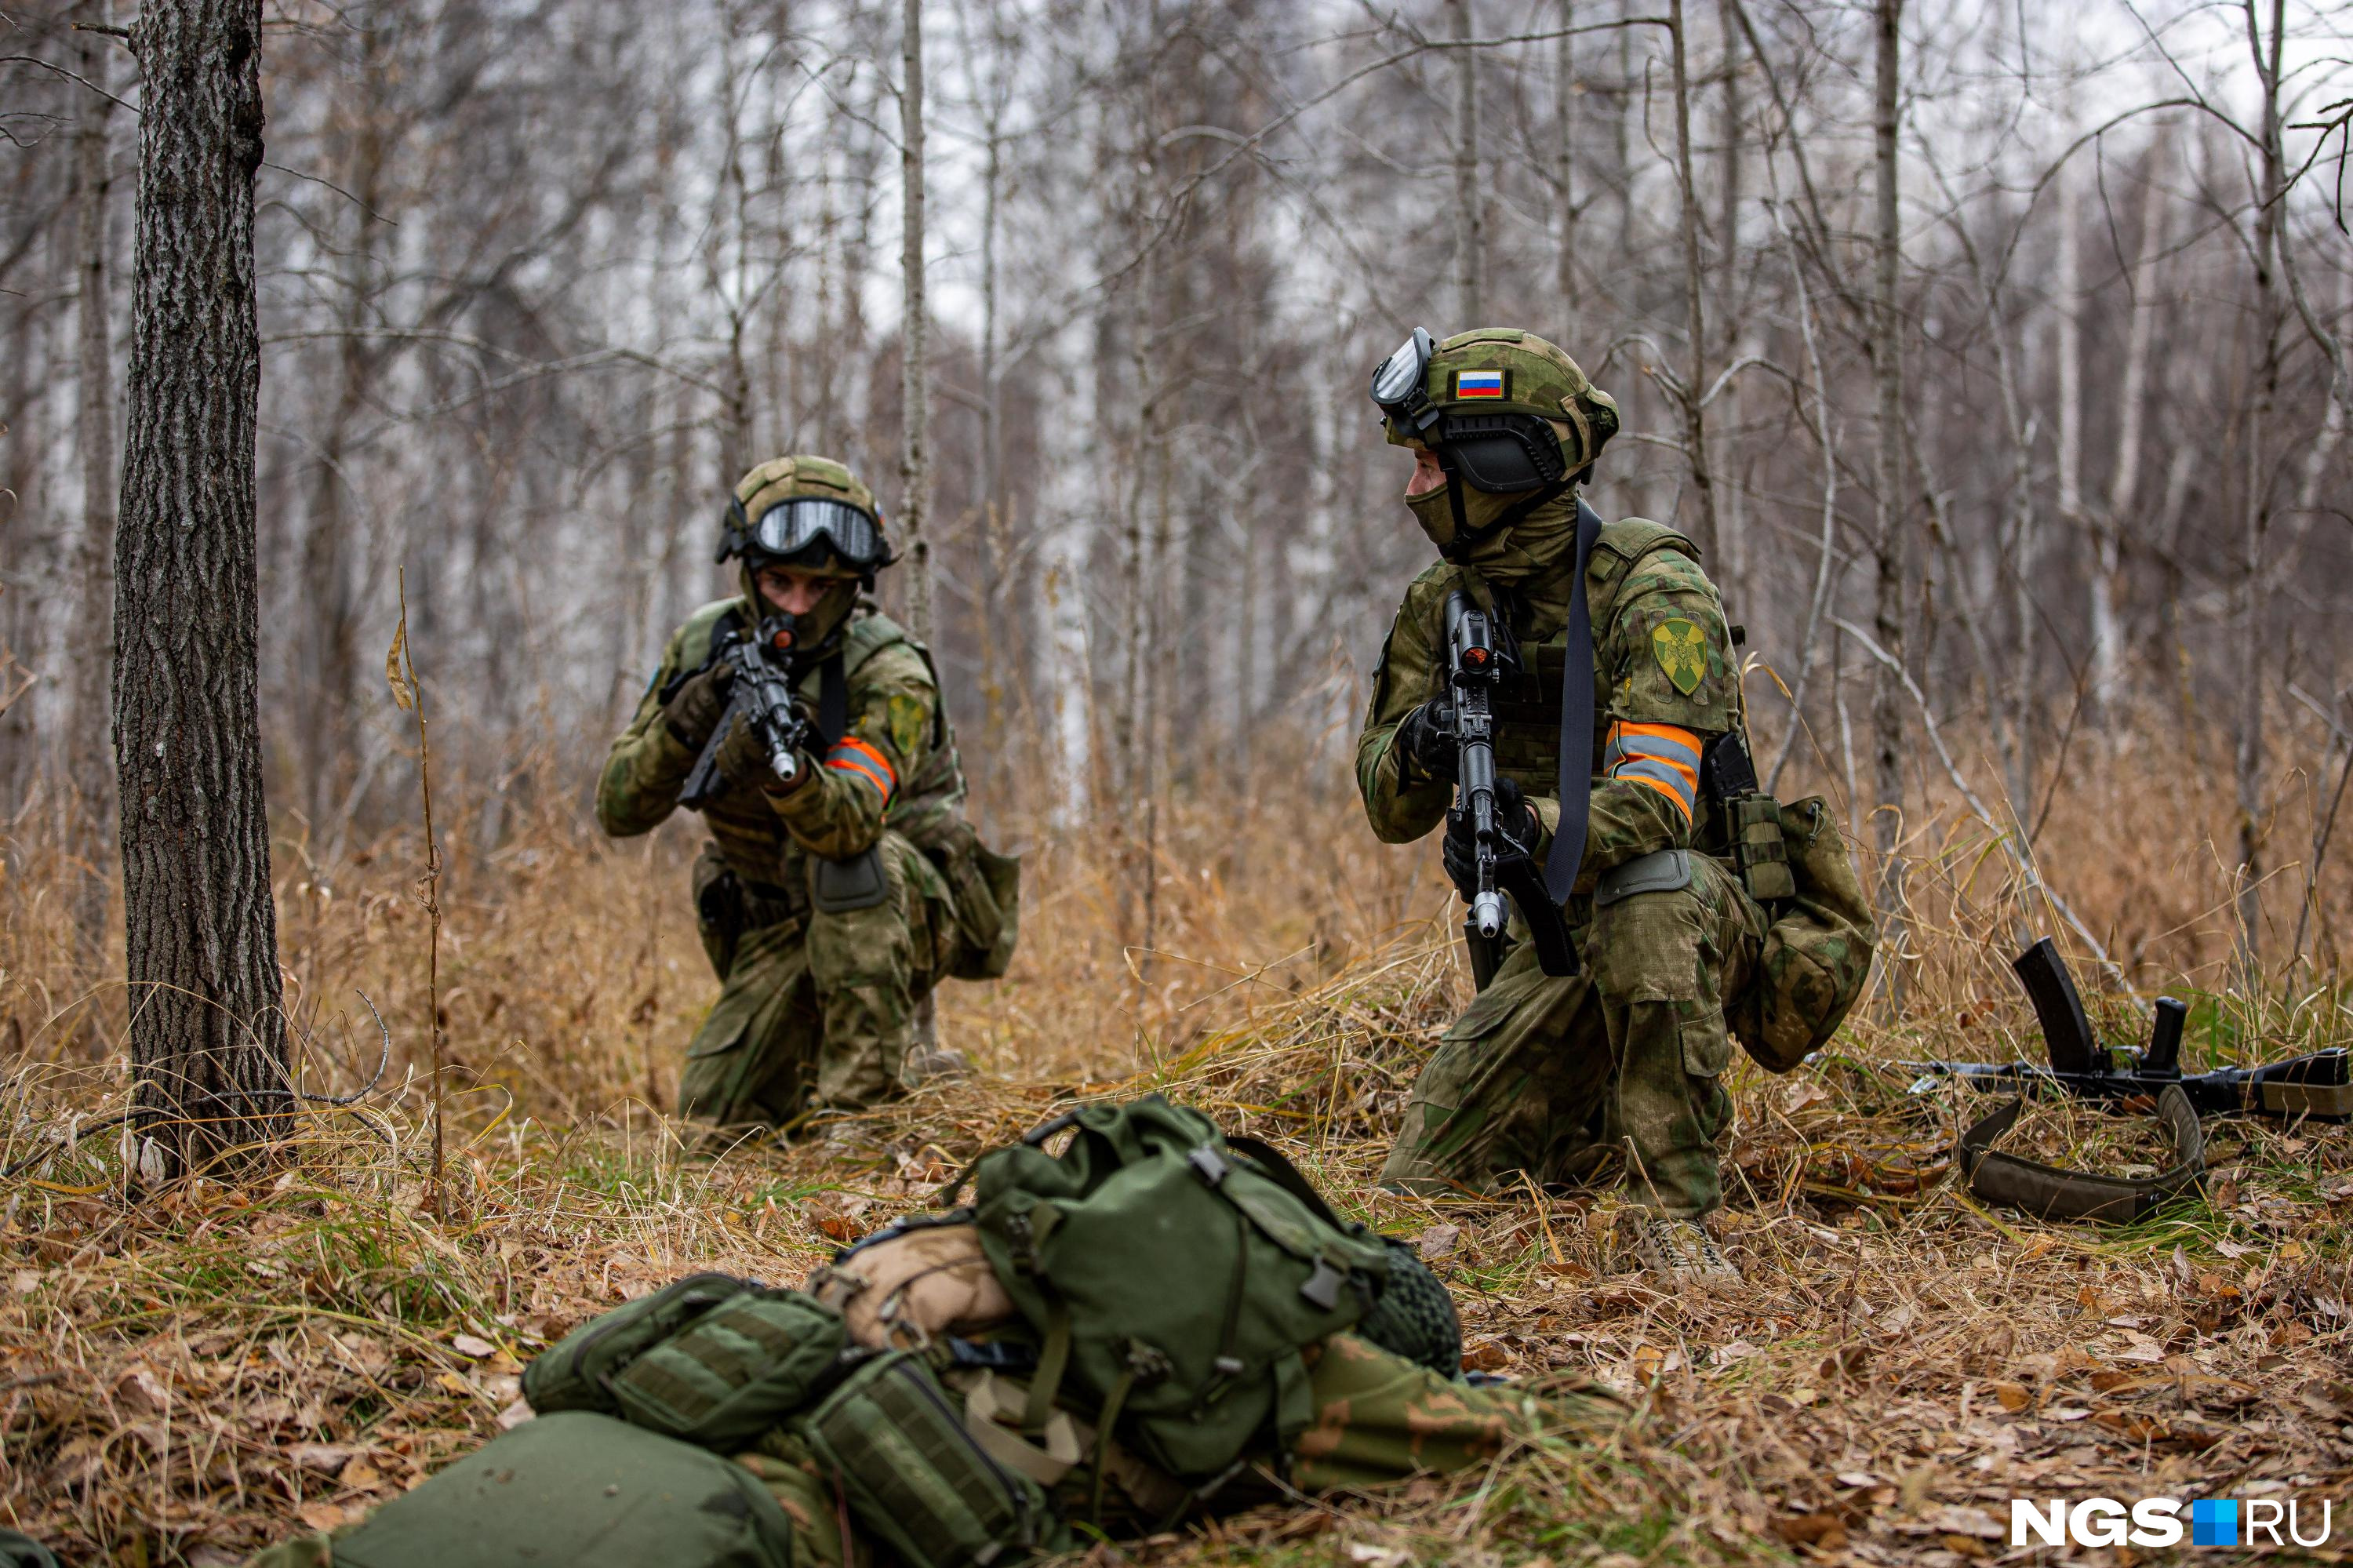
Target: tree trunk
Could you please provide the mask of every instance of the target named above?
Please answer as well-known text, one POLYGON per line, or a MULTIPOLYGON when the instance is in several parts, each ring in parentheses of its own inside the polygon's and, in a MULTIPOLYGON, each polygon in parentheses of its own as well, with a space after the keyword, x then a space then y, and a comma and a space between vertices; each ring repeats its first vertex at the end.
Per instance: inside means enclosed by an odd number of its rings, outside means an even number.
MULTIPOLYGON (((111 44, 101 33, 77 34, 78 67, 93 90, 81 96, 82 116, 76 141, 78 387, 77 429, 83 478, 83 527, 78 566, 80 597, 71 632, 72 719, 76 733, 66 752, 79 814, 76 853, 82 865, 73 909, 79 959, 86 974, 96 975, 102 967, 111 899, 111 853, 114 810, 109 680, 113 656, 112 623, 117 478, 111 380, 108 215, 111 184, 109 123, 113 104, 106 90, 111 44)), ((103 26, 108 22, 106 0, 83 5, 84 20, 103 26)))
MULTIPOLYGON (((1892 660, 1903 660, 1908 543, 1899 302, 1900 249, 1898 143, 1901 0, 1877 0, 1874 136, 1876 161, 1873 305, 1870 348, 1875 391, 1876 452, 1875 603, 1874 635, 1892 660)), ((1903 769, 1906 735, 1905 696, 1898 670, 1882 664, 1876 675, 1873 705, 1874 840, 1881 864, 1876 901, 1891 1001, 1900 1007, 1904 978, 1894 959, 1904 948, 1906 899, 1898 852, 1904 800, 1903 769)))
POLYGON ((1704 304, 1704 273, 1699 230, 1699 202, 1691 148, 1691 122, 1685 11, 1682 0, 1671 0, 1669 26, 1676 131, 1676 155, 1687 334, 1689 352, 1681 406, 1683 442, 1697 507, 1697 524, 1692 534, 1703 551, 1712 552, 1718 544, 1713 479, 1708 457, 1703 398, 1706 391, 1707 343, 1704 304))
POLYGON ((2166 163, 2167 133, 2160 130, 2149 151, 2143 185, 2144 203, 2137 251, 2131 273, 2132 302, 2119 398, 2117 443, 2106 502, 2094 520, 2095 534, 2090 599, 2092 646, 2092 718, 2104 726, 2114 723, 2122 694, 2125 640, 2118 604, 2124 530, 2141 524, 2136 512, 2147 416, 2148 366, 2157 317, 2158 267, 2167 243, 2171 200, 2159 185, 2166 163))
MULTIPOLYGON (((1458 319, 1454 331, 1469 331, 1484 324, 1483 270, 1485 239, 1478 164, 1476 51, 1464 46, 1454 50, 1456 77, 1456 122, 1453 162, 1456 202, 1453 269, 1458 291, 1458 319)), ((1453 39, 1465 46, 1474 36, 1472 0, 1446 0, 1453 39)))
POLYGON ((2274 630, 2267 624, 2264 574, 2274 480, 2266 452, 2281 378, 2281 332, 2284 315, 2275 274, 2279 217, 2284 204, 2281 140, 2281 63, 2284 28, 2284 0, 2270 0, 2270 38, 2264 38, 2259 0, 2243 0, 2248 39, 2263 90, 2260 181, 2253 247, 2259 353, 2255 404, 2248 416, 2246 495, 2236 609, 2239 658, 2234 768, 2239 861, 2237 955, 2246 980, 2252 984, 2260 938, 2265 738, 2263 726, 2263 654, 2274 630))
POLYGON ((263 156, 259 0, 148 0, 139 25, 143 85, 126 451, 117 556, 119 641, 114 676, 132 1058, 148 1142, 141 1156, 165 1173, 281 1132, 290 1100, 257 710, 256 431, 259 368, 254 247, 255 179, 263 156))
MULTIPOLYGON (((1744 180, 1741 36, 1731 4, 1718 5, 1724 60, 1720 211, 1715 318, 1721 337, 1720 358, 1728 366, 1742 355, 1741 286, 1746 269, 1755 259, 1740 248, 1739 225, 1744 180)), ((1736 455, 1744 415, 1740 380, 1736 378, 1725 389, 1725 410, 1717 423, 1719 448, 1725 471, 1722 509, 1716 518, 1716 584, 1736 620, 1751 614, 1745 480, 1751 468, 1736 455)))
POLYGON ((902 139, 903 300, 902 342, 903 439, 900 524, 905 543, 909 629, 919 642, 933 640, 930 543, 926 536, 931 480, 928 442, 927 315, 924 268, 924 175, 922 33, 922 0, 905 0, 902 33, 902 139))
POLYGON ((1575 185, 1577 127, 1573 37, 1570 32, 1575 24, 1575 0, 1559 0, 1560 37, 1557 42, 1556 74, 1556 103, 1558 130, 1556 181, 1560 238, 1557 258, 1557 287, 1562 304, 1561 325, 1565 344, 1573 343, 1577 335, 1576 253, 1577 239, 1577 217, 1575 185))

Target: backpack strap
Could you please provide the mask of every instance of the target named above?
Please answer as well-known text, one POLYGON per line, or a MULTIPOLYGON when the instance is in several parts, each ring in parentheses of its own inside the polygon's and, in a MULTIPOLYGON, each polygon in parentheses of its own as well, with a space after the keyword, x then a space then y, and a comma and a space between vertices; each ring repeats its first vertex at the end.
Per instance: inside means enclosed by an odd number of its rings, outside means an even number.
POLYGON ((1353 1227, 1339 1218, 1321 1194, 1283 1154, 1263 1140, 1247 1134, 1226 1134, 1226 1145, 1248 1157, 1268 1179, 1303 1204, 1316 1217, 1334 1229, 1345 1233, 1353 1227))

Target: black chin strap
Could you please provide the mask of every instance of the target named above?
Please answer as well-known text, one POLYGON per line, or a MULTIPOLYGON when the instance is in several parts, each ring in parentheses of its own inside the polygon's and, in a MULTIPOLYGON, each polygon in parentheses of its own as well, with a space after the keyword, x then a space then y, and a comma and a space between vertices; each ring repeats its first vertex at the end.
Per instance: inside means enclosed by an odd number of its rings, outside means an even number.
POLYGON ((1587 589, 1587 575, 1591 549, 1603 525, 1600 519, 1580 496, 1576 506, 1576 539, 1571 595, 1566 635, 1557 773, 1558 824, 1545 863, 1545 890, 1556 905, 1565 903, 1577 881, 1589 823, 1591 753, 1595 723, 1593 631, 1587 589))

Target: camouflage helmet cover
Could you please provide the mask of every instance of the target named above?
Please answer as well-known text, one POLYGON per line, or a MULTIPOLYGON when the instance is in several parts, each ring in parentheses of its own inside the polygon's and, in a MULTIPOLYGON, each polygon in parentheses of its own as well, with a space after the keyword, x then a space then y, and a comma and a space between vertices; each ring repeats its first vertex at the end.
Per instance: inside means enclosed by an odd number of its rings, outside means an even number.
MULTIPOLYGON (((876 566, 890 564, 888 525, 871 489, 842 462, 821 456, 800 454, 770 459, 745 471, 735 486, 732 495, 744 518, 756 519, 781 502, 806 497, 842 502, 870 515, 881 540, 882 556, 876 566)), ((874 567, 860 568, 828 552, 824 563, 807 568, 816 574, 853 578, 871 577, 874 567)), ((735 510, 730 509, 731 531, 735 510)))
MULTIPOLYGON (((1482 328, 1455 334, 1437 344, 1425 370, 1424 389, 1430 403, 1442 409, 1481 414, 1520 413, 1548 420, 1559 437, 1567 472, 1574 475, 1591 464, 1620 426, 1615 399, 1593 385, 1570 355, 1551 343, 1520 329, 1482 328), (1479 380, 1478 373, 1500 373, 1500 389, 1468 397, 1461 395, 1462 377, 1467 371, 1482 388, 1496 383, 1479 380)), ((1391 422, 1387 438, 1391 444, 1422 444, 1391 422)))

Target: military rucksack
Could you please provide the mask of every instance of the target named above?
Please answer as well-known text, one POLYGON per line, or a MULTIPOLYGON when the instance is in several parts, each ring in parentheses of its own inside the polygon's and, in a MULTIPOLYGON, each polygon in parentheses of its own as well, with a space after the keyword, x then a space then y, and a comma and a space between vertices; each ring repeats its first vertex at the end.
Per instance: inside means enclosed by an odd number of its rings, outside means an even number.
POLYGON ((991 1264, 1039 1344, 1027 1427, 1039 1428, 1057 1402, 1074 1394, 1103 1432, 1113 1432, 1149 1462, 1197 1488, 1237 1467, 1251 1452, 1280 1452, 1312 1418, 1302 1347, 1357 1324, 1374 1311, 1392 1277, 1397 1253, 1365 1225, 1340 1221, 1276 1151, 1252 1139, 1225 1138, 1207 1116, 1152 1096, 1121 1105, 1095 1105, 1053 1118, 1013 1146, 984 1156, 972 1170, 976 1221, 991 1264), (1058 1155, 1041 1146, 1067 1128, 1073 1135, 1058 1155))

